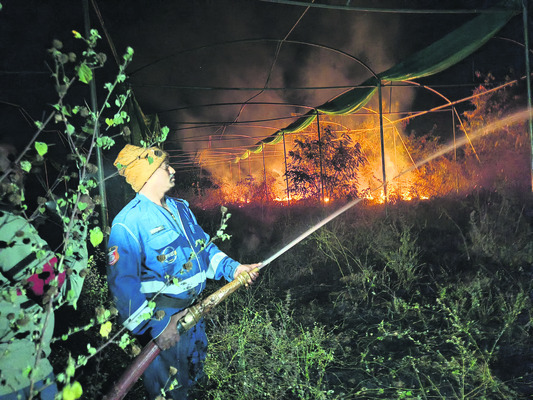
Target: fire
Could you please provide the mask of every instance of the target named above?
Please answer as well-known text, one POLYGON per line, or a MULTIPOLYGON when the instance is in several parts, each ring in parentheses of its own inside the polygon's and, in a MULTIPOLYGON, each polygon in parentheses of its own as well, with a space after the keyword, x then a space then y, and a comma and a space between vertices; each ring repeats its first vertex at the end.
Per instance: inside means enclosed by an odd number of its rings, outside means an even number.
MULTIPOLYGON (((423 113, 411 114, 391 121, 388 116, 406 114, 401 111, 382 116, 386 123, 382 126, 376 111, 370 110, 349 116, 332 116, 322 115, 301 131, 293 133, 271 127, 276 132, 285 132, 281 142, 276 139, 265 145, 257 146, 258 142, 245 143, 249 151, 243 152, 242 147, 235 146, 213 155, 214 160, 222 153, 226 164, 228 155, 238 163, 230 163, 227 170, 214 161, 211 166, 212 177, 219 190, 213 198, 219 201, 243 204, 272 202, 290 205, 299 202, 332 203, 338 200, 362 199, 377 203, 424 200, 434 196, 463 195, 477 188, 499 188, 503 185, 527 187, 531 184, 529 174, 522 173, 529 159, 529 137, 524 124, 527 114, 515 113, 504 119, 500 117, 516 106, 507 101, 509 94, 499 95, 494 94, 473 101, 474 109, 459 116, 461 132, 456 138, 454 113, 447 133, 445 124, 439 127, 444 137, 437 137, 433 129, 426 132, 414 131, 409 136, 405 131, 412 118, 423 113), (446 146, 442 142, 447 136, 449 141, 446 146)), ((249 139, 258 138, 250 132, 249 139)), ((484 87, 481 93, 488 94, 484 87)))
MULTIPOLYGON (((283 144, 272 145, 266 156, 251 158, 233 167, 231 175, 216 182, 218 184, 220 193, 217 197, 225 203, 243 205, 253 203, 276 203, 282 205, 289 205, 303 201, 315 200, 327 204, 342 197, 339 187, 346 191, 346 187, 354 187, 355 196, 377 203, 419 200, 428 199, 437 192, 428 181, 425 172, 414 168, 413 158, 407 149, 419 148, 408 143, 409 138, 402 137, 398 131, 389 129, 385 137, 385 165, 386 193, 383 186, 383 165, 381 158, 379 129, 376 129, 375 120, 371 123, 367 120, 361 129, 346 129, 334 131, 335 123, 322 118, 323 129, 328 129, 339 137, 349 136, 350 143, 358 145, 366 161, 357 166, 357 179, 341 182, 338 186, 334 185, 320 189, 322 182, 317 182, 313 193, 295 189, 292 182, 287 182, 286 168, 292 161, 289 155, 291 148, 283 149, 283 144), (235 173, 236 168, 240 173, 235 173)), ((316 127, 310 127, 310 131, 287 136, 287 144, 295 143, 295 139, 307 136, 313 138, 316 134, 316 127)), ((332 174, 328 166, 324 164, 323 171, 332 174)), ((307 168, 305 172, 313 171, 313 168, 307 168)), ((335 139, 329 143, 336 143, 335 139)))

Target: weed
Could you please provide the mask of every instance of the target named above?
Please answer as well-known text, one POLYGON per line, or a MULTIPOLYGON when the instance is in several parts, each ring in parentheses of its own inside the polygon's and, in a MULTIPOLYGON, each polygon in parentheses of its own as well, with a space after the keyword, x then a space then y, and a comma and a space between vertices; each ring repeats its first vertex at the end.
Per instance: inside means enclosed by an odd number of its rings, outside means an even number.
POLYGON ((330 398, 325 383, 326 369, 333 359, 333 351, 324 346, 330 338, 322 326, 304 327, 294 321, 290 293, 283 302, 275 302, 270 310, 260 309, 251 304, 239 311, 239 322, 222 323, 213 318, 214 328, 211 334, 211 348, 206 361, 205 370, 209 379, 205 396, 210 399, 248 399, 253 398, 284 399, 288 398, 307 399, 323 399, 330 398))

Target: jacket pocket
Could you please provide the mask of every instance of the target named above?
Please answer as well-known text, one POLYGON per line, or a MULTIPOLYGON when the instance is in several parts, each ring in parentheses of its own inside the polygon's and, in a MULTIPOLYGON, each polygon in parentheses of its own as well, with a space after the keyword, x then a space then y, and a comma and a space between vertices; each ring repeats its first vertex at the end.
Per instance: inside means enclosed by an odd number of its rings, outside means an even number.
POLYGON ((146 255, 150 263, 156 262, 166 266, 176 261, 180 247, 184 245, 180 241, 180 235, 176 231, 170 230, 164 230, 152 236, 147 242, 147 253, 146 255))

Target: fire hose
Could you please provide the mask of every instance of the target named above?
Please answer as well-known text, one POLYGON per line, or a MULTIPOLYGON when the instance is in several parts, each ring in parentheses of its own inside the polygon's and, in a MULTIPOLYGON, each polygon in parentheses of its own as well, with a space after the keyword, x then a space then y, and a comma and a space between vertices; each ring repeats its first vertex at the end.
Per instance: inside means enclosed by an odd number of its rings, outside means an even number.
MULTIPOLYGON (((217 291, 202 301, 189 307, 186 315, 178 321, 177 330, 180 335, 195 326, 205 314, 209 313, 214 307, 225 299, 239 288, 245 285, 251 278, 250 273, 244 271, 235 280, 227 284, 217 291)), ((158 356, 161 351, 152 339, 143 349, 114 385, 110 391, 104 398, 104 400, 119 400, 123 398, 154 359, 158 356)), ((262 265, 250 272, 258 272, 262 265)))
MULTIPOLYGON (((178 323, 178 332, 182 333, 193 327, 198 321, 214 307, 239 288, 247 283, 250 278, 249 273, 243 271, 237 278, 214 293, 198 304, 188 308, 188 312, 178 323)), ((103 400, 121 400, 152 361, 156 358, 160 351, 156 344, 152 340, 141 352, 103 400)), ((251 272, 256 272, 263 268, 297 244, 329 222, 360 202, 363 199, 354 199, 327 217, 310 228, 267 259, 260 263, 259 267, 251 272)), ((444 154, 457 147, 466 144, 466 141, 481 135, 487 134, 487 129, 483 128, 475 132, 470 138, 466 138, 433 154, 397 175, 393 180, 444 154)), ((530 111, 525 110, 512 115, 488 126, 494 129, 526 118, 530 111)), ((385 186, 386 182, 371 191, 372 192, 385 186)))
MULTIPOLYGON (((189 307, 186 315, 178 321, 177 331, 180 335, 190 329, 198 323, 202 317, 208 313, 217 305, 238 289, 246 284, 251 278, 249 272, 242 272, 235 280, 227 284, 217 291, 198 303, 189 307)), ((152 339, 143 349, 126 370, 108 393, 103 399, 106 400, 121 400, 140 377, 153 360, 159 355, 160 349, 152 339)), ((320 228, 362 200, 357 199, 348 203, 318 223, 313 226, 293 240, 267 259, 261 262, 257 268, 251 271, 252 273, 257 272, 269 264, 274 260, 320 228)))

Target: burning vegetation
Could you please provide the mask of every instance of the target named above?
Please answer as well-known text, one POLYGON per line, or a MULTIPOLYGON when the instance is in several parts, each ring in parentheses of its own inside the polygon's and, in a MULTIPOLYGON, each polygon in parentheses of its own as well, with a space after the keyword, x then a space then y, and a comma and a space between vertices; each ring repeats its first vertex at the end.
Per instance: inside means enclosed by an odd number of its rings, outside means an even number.
MULTIPOLYGON (((469 109, 458 118, 454 115, 455 109, 451 109, 451 121, 444 131, 449 131, 448 137, 439 137, 433 132, 416 132, 408 116, 395 122, 385 118, 382 140, 378 115, 374 112, 344 116, 320 116, 320 121, 295 134, 287 134, 282 143, 265 147, 261 152, 237 163, 230 163, 229 170, 218 164, 216 169, 210 168, 210 185, 196 181, 197 203, 208 207, 215 197, 217 203, 243 205, 251 203, 292 204, 302 202, 322 202, 341 201, 360 198, 370 203, 394 203, 400 201, 423 200, 436 196, 446 196, 450 194, 466 194, 475 189, 505 186, 524 187, 528 186, 528 137, 524 121, 499 127, 488 135, 471 135, 516 111, 516 98, 511 87, 488 93, 493 78, 490 74, 474 92, 469 109), (441 153, 440 157, 430 157, 437 153, 441 153)), ((202 159, 209 158, 207 152, 202 159)))

